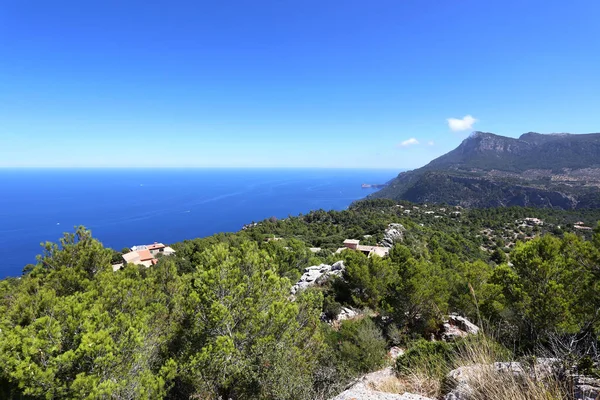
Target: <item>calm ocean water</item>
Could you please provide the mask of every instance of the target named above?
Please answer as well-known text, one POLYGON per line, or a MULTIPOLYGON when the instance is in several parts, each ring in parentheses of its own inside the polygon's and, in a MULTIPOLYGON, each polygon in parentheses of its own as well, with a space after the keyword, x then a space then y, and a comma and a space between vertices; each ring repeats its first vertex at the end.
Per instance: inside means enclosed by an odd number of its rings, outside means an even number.
POLYGON ((113 170, 105 169, 81 169, 65 170, 50 169, 46 170, 0 170, 0 278, 20 275, 24 265, 35 262, 35 255, 40 253, 40 242, 57 241, 65 231, 73 231, 73 226, 84 225, 106 246, 116 248, 158 241, 168 243, 210 235, 218 232, 239 231, 244 224, 274 216, 282 218, 316 209, 344 210, 352 201, 365 197, 374 190, 361 188, 361 183, 384 183, 396 176, 397 170, 246 169, 164 169, 160 170, 140 169, 113 170))

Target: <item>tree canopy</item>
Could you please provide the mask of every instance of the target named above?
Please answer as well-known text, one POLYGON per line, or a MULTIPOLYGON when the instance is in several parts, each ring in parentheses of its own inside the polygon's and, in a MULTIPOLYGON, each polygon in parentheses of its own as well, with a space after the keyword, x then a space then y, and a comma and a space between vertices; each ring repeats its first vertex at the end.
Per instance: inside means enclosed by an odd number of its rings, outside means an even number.
POLYGON ((576 229, 578 220, 590 225, 599 217, 598 212, 515 209, 459 210, 445 206, 420 206, 383 200, 368 200, 341 212, 316 211, 304 216, 266 220, 237 233, 216 235, 173 244, 177 254, 162 258, 151 268, 129 264, 113 272, 114 250, 106 248, 82 226, 54 243, 45 243, 35 265, 28 266, 21 277, 0 280, 0 397, 32 399, 105 399, 215 398, 248 399, 328 399, 355 376, 382 366, 387 347, 438 334, 444 315, 456 312, 495 330, 498 341, 523 355, 562 336, 585 335, 598 342, 600 327, 600 227, 596 231, 576 229), (383 259, 352 251, 332 252, 347 238, 364 238, 380 243, 390 222, 404 225, 403 236, 383 259), (292 296, 289 289, 308 266, 344 260, 344 272, 292 296), (363 310, 360 317, 334 324, 324 322, 338 314, 343 306, 363 310), (543 218, 544 224, 528 226, 524 218, 543 218))

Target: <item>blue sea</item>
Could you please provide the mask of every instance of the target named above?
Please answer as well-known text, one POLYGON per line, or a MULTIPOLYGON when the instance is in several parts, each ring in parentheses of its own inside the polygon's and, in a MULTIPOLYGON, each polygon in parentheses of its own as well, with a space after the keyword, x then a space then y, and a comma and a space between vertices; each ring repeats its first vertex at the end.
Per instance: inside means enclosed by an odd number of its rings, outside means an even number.
POLYGON ((0 278, 19 275, 26 264, 35 262, 35 256, 41 252, 40 243, 47 241, 58 241, 64 231, 73 231, 74 226, 85 225, 105 246, 119 249, 138 244, 157 242, 171 243, 221 232, 239 231, 244 224, 274 216, 283 218, 316 209, 343 210, 355 200, 365 197, 375 190, 361 188, 362 183, 384 183, 396 176, 399 170, 271 169, 3 169, 0 174, 0 278))

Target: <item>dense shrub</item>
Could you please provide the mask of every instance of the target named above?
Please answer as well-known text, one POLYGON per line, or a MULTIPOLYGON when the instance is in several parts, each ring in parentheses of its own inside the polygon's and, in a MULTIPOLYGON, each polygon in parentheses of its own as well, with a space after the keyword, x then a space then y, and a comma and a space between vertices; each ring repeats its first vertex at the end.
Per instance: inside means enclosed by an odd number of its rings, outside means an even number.
POLYGON ((379 327, 369 317, 365 317, 357 320, 350 320, 342 321, 339 331, 332 331, 329 336, 328 341, 331 347, 335 349, 340 363, 356 373, 362 373, 371 371, 383 365, 386 354, 386 342, 379 327))
MULTIPOLYGON (((556 211, 513 208, 463 211, 451 218, 414 213, 407 216, 395 202, 378 200, 357 203, 345 211, 316 211, 304 216, 262 222, 244 231, 175 243, 176 256, 163 257, 151 268, 129 265, 114 273, 109 264, 119 258, 82 228, 62 238, 59 244, 46 243, 36 265, 28 265, 22 278, 0 280, 0 398, 101 398, 110 395, 125 398, 165 398, 305 399, 328 398, 352 378, 383 366, 387 346, 402 345, 418 336, 427 338, 438 332, 443 317, 452 311, 497 329, 485 329, 520 355, 559 348, 578 357, 570 363, 586 373, 597 374, 600 294, 600 229, 574 232, 573 224, 581 219, 589 226, 600 217, 599 210, 556 211), (356 252, 332 253, 345 238, 380 237, 389 223, 402 223, 405 228, 403 242, 393 247, 388 258, 368 257, 356 252), (307 266, 344 259, 347 267, 342 278, 333 279, 318 288, 290 297, 290 287, 307 266), (545 220, 537 238, 516 245, 507 261, 498 250, 513 245, 516 220, 534 216, 545 220), (338 331, 318 320, 321 312, 333 319, 344 305, 372 309, 378 323, 368 317, 340 323, 338 331), (571 338, 563 343, 578 343, 577 349, 552 345, 556 338, 571 338), (308 248, 322 244, 325 250, 315 255, 308 248), (561 235, 557 237, 547 234, 553 230, 561 235), (282 240, 264 241, 275 236, 282 240)), ((395 365, 402 374, 420 374, 433 382, 461 361, 498 360, 511 352, 480 336, 453 343, 415 341, 395 365)))
POLYGON ((452 368, 456 351, 456 345, 450 343, 439 341, 428 341, 421 339, 411 344, 406 352, 396 360, 396 368, 399 374, 406 375, 414 373, 417 371, 425 371, 433 377, 440 379, 444 377, 452 368))
POLYGON ((342 309, 342 305, 330 296, 325 297, 323 305, 323 311, 327 319, 331 321, 336 319, 340 313, 342 309))

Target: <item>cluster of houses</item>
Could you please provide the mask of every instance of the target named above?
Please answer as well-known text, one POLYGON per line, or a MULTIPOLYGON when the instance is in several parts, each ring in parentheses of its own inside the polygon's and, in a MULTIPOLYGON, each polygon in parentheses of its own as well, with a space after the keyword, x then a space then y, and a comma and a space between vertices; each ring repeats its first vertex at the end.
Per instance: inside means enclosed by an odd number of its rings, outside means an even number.
POLYGON ((130 264, 141 265, 148 267, 155 265, 158 261, 157 256, 160 254, 167 256, 176 253, 172 248, 161 243, 155 243, 147 245, 139 245, 131 247, 131 251, 127 253, 123 254, 123 263, 116 264, 112 265, 113 271, 116 271, 122 268, 124 264, 130 264))
MULTIPOLYGON (((338 248, 334 254, 340 254, 343 250, 350 249, 362 252, 369 257, 373 255, 377 255, 381 257, 385 256, 389 253, 390 249, 389 247, 376 246, 368 245, 360 245, 360 241, 355 239, 346 239, 343 243, 344 247, 338 248)), ((317 253, 323 250, 319 247, 310 247, 309 250, 313 253, 317 253)), ((278 237, 270 237, 265 239, 266 242, 282 240, 282 239, 278 237)), ((364 236, 366 237, 370 235, 364 236)))
POLYGON ((373 255, 377 255, 381 257, 385 256, 389 253, 390 249, 389 247, 374 246, 368 245, 360 245, 360 241, 355 239, 346 239, 343 243, 345 247, 337 248, 336 255, 346 249, 350 249, 362 252, 369 257, 373 255))
MULTIPOLYGON (((158 264, 158 260, 157 256, 160 254, 166 256, 176 253, 174 249, 161 243, 156 242, 152 244, 132 246, 131 251, 122 255, 123 261, 124 262, 112 265, 113 271, 119 270, 126 264, 142 265, 148 267, 158 264)), ((360 241, 355 239, 346 239, 343 243, 344 247, 338 248, 335 254, 338 254, 344 250, 349 249, 362 252, 369 257, 376 255, 382 257, 387 256, 391 248, 387 247, 367 245, 360 245, 360 241)), ((312 253, 320 252, 320 248, 309 248, 312 253)), ((270 237, 265 241, 281 240, 281 238, 275 237, 270 237)))

